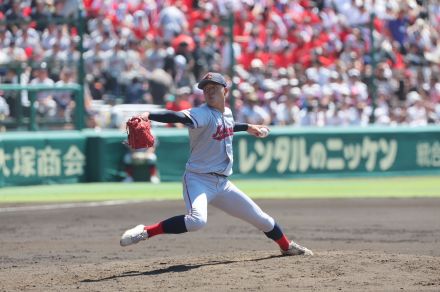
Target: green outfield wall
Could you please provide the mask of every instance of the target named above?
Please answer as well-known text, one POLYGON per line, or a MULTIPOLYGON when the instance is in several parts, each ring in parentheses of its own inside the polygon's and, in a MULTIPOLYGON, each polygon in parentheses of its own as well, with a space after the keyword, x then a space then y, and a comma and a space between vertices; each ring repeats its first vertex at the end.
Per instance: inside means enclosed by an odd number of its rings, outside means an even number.
MULTIPOLYGON (((375 128, 321 128, 317 129, 305 128, 273 128, 270 135, 264 139, 256 139, 246 133, 237 133, 234 137, 234 178, 267 178, 321 176, 350 176, 424 174, 440 174, 440 127, 429 127, 419 128, 397 127, 375 128)), ((158 148, 158 153, 161 175, 164 180, 177 180, 181 177, 187 157, 188 147, 188 140, 186 132, 182 131, 158 136, 161 144, 158 148)))
POLYGON ((74 131, 70 132, 37 132, 15 133, 4 133, 0 134, 0 186, 25 185, 59 183, 72 183, 81 181, 85 181, 86 168, 87 164, 86 151, 86 139, 83 133, 74 131))
MULTIPOLYGON (((234 178, 286 178, 316 176, 344 176, 440 174, 440 127, 409 128, 404 126, 388 128, 323 128, 319 129, 273 128, 270 135, 264 139, 257 139, 245 133, 237 133, 234 137, 234 178)), ((126 137, 123 131, 87 131, 1 133, 0 138, 0 186, 43 184, 52 183, 91 182, 117 181, 123 178, 123 158, 128 150, 122 143, 126 137)), ((157 152, 159 170, 163 181, 173 181, 180 180, 188 157, 189 149, 187 131, 183 129, 155 129, 158 143, 157 152)))

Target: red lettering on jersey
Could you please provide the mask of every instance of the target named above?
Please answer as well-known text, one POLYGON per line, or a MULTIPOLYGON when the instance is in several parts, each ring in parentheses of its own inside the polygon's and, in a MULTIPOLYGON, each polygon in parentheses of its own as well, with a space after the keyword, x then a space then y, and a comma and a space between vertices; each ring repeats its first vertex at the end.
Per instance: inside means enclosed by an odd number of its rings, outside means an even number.
POLYGON ((212 135, 212 138, 216 140, 220 141, 226 138, 226 137, 233 136, 233 128, 224 128, 222 125, 218 125, 217 128, 216 132, 212 135))

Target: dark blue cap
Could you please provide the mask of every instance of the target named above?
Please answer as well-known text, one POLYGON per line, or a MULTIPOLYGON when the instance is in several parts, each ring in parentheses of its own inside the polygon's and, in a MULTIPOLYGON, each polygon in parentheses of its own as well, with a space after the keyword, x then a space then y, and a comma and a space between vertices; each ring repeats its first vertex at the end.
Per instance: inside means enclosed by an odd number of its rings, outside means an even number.
POLYGON ((227 87, 227 84, 225 78, 219 73, 212 72, 208 72, 202 79, 198 84, 198 88, 201 89, 207 84, 211 82, 219 84, 225 87, 227 87))

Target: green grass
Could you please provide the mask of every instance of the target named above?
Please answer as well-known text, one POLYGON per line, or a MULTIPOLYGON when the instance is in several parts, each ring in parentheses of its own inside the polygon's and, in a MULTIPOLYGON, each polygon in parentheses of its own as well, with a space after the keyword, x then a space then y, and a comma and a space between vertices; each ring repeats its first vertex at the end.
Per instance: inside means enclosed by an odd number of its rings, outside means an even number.
MULTIPOLYGON (((301 179, 279 180, 241 180, 233 181, 236 185, 253 198, 362 198, 385 197, 440 197, 440 176, 424 177, 398 177, 376 178, 348 178, 326 179, 301 179)), ((119 200, 142 199, 148 200, 159 199, 181 199, 182 186, 178 181, 171 183, 162 183, 157 185, 146 183, 97 183, 16 187, 0 188, 0 203, 49 202, 96 201, 105 200, 119 200)))

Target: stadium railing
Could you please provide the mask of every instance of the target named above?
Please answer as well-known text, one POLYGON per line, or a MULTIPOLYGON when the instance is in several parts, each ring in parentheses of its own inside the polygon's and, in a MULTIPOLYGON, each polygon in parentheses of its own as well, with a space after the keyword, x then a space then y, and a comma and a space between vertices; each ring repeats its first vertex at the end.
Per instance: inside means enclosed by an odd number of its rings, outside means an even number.
MULTIPOLYGON (((85 127, 84 112, 83 87, 78 84, 73 84, 61 86, 41 85, 29 85, 7 84, 0 84, 0 90, 7 91, 27 92, 29 97, 30 104, 29 109, 29 117, 24 117, 21 113, 14 119, 7 119, 0 122, 0 126, 4 127, 7 126, 14 126, 17 128, 24 125, 30 131, 38 131, 40 125, 58 125, 66 124, 66 120, 48 119, 44 117, 37 117, 36 98, 37 93, 43 91, 49 91, 53 92, 60 91, 69 91, 73 94, 73 98, 75 102, 74 121, 74 128, 79 131, 85 127)), ((19 102, 20 111, 18 112, 22 113, 23 106, 21 102, 19 102)), ((18 95, 17 98, 21 98, 18 95)))

